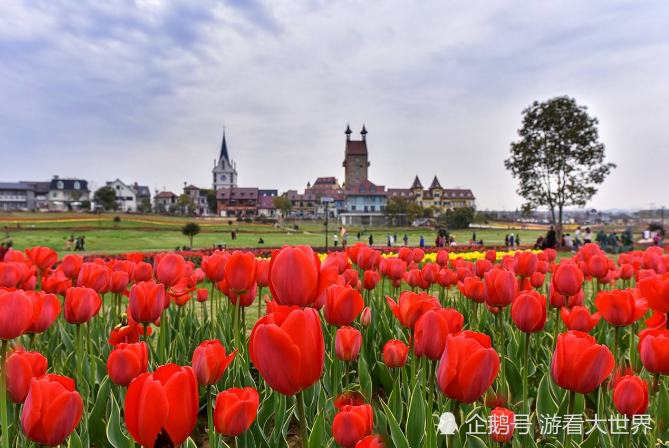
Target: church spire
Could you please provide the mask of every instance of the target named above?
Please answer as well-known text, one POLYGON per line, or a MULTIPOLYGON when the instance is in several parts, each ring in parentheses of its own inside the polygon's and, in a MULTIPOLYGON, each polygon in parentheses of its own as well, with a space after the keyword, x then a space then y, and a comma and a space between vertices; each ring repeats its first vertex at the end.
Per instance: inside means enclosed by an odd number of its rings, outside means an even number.
POLYGON ((364 124, 363 123, 362 131, 361 129, 362 140, 366 140, 366 134, 368 133, 364 124))
POLYGON ((219 161, 221 159, 227 160, 225 161, 230 165, 230 161, 227 148, 225 132, 225 128, 224 127, 223 134, 222 143, 221 148, 219 161))
POLYGON ((352 132, 349 125, 347 123, 347 127, 345 132, 346 136, 346 140, 348 141, 350 140, 350 136, 352 133, 352 132))

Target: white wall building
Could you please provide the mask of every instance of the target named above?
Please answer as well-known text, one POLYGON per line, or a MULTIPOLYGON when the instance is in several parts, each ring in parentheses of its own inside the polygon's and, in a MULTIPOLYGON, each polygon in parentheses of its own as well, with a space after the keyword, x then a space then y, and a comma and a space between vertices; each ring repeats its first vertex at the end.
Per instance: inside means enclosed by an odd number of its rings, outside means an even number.
POLYGON ((116 193, 116 201, 119 206, 119 210, 123 212, 137 212, 137 195, 133 187, 124 183, 118 179, 110 182, 106 182, 106 185, 112 187, 116 193))

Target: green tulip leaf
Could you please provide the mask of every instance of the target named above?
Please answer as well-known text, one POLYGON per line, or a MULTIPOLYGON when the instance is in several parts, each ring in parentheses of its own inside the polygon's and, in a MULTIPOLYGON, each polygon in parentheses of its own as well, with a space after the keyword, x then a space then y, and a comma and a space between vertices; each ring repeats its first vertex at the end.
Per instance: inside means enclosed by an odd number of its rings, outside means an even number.
POLYGON ((393 416, 391 411, 386 404, 382 401, 380 401, 382 406, 390 428, 390 434, 393 442, 396 448, 410 448, 409 442, 407 440, 399 425, 393 416))

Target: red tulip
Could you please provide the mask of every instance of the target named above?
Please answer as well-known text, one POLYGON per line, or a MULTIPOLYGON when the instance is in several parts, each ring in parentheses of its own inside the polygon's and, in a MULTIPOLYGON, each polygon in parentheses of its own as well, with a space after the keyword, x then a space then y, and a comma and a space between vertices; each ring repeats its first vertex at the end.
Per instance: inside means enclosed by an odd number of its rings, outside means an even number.
POLYGON ((518 329, 525 333, 533 333, 540 332, 545 326, 547 314, 546 303, 546 297, 540 294, 536 291, 524 291, 517 296, 512 305, 511 310, 511 316, 514 323, 518 329))
POLYGON ((517 293, 518 287, 515 275, 511 271, 497 270, 493 270, 485 274, 486 302, 491 306, 495 307, 496 306, 505 307, 511 304, 517 293))
POLYGON ((209 292, 206 288, 199 288, 196 293, 197 301, 201 303, 206 301, 208 300, 209 292))
POLYGON ((364 308, 364 302, 362 297, 358 291, 348 286, 333 285, 326 290, 326 298, 324 312, 324 318, 329 324, 339 326, 346 326, 351 325, 356 318, 364 308))
POLYGON ((655 311, 666 314, 669 310, 669 274, 666 274, 660 277, 650 278, 643 278, 636 284, 642 296, 647 299, 649 307, 655 311))
POLYGON ((476 277, 466 277, 463 282, 458 282, 458 287, 461 293, 466 297, 478 303, 482 303, 485 302, 485 298, 486 292, 484 282, 480 278, 476 277))
POLYGON ((135 272, 135 281, 138 282, 151 281, 153 277, 153 269, 150 263, 143 262, 139 262, 136 267, 135 272))
POLYGON ((419 263, 423 260, 425 256, 425 252, 421 249, 419 248, 414 248, 412 251, 412 259, 414 263, 419 263))
POLYGON ((148 365, 148 352, 147 345, 143 342, 129 344, 123 343, 117 344, 110 354, 107 360, 107 371, 111 380, 116 384, 123 387, 128 387, 132 381, 141 374, 146 373, 148 365))
POLYGON ((611 325, 620 327, 630 325, 637 320, 641 318, 646 314, 648 307, 646 299, 636 299, 630 292, 630 290, 614 290, 610 291, 601 291, 597 294, 595 305, 603 318, 611 325))
POLYGON ((126 290, 129 283, 130 278, 128 273, 124 271, 113 271, 111 274, 110 284, 109 291, 115 293, 121 293, 126 290))
POLYGON ((383 441, 381 437, 377 435, 369 435, 358 442, 355 446, 355 448, 387 448, 383 441))
POLYGON ((6 380, 7 389, 10 399, 15 403, 20 404, 24 402, 28 393, 30 385, 32 379, 40 377, 45 374, 48 366, 48 361, 41 353, 34 351, 30 352, 22 351, 16 351, 9 356, 6 361, 6 372, 7 376, 6 380))
POLYGON ((565 263, 556 266, 553 273, 552 280, 552 285, 558 293, 567 296, 576 296, 581 290, 584 279, 583 273, 574 263, 565 263))
POLYGON ((635 415, 645 414, 648 408, 649 398, 648 383, 636 375, 625 375, 617 380, 615 386, 613 394, 613 401, 616 408, 619 412, 629 418, 631 418, 635 415))
POLYGON ((337 409, 341 410, 345 406, 360 406, 365 404, 365 397, 360 391, 354 390, 343 392, 334 399, 333 404, 337 409))
POLYGON ((653 374, 658 374, 669 375, 669 330, 648 330, 640 334, 639 351, 641 360, 644 368, 653 374))
POLYGON ((574 331, 569 332, 558 335, 556 348, 553 355, 551 367, 552 378, 558 386, 567 390, 585 395, 589 394, 605 380, 612 372, 615 364, 613 356, 606 346, 597 344, 596 340, 586 333, 574 331))
POLYGON ((404 291, 400 296, 398 303, 389 297, 385 297, 394 315, 404 327, 413 329, 417 321, 424 313, 433 308, 440 308, 441 306, 436 297, 428 296, 426 292, 422 292, 418 294, 410 291, 404 291))
POLYGON ((19 267, 14 263, 4 263, 0 262, 0 287, 9 288, 13 288, 17 286, 21 280, 21 272, 19 267))
POLYGON ((309 246, 301 246, 293 247, 285 246, 279 251, 274 252, 270 261, 269 280, 269 287, 273 297, 281 305, 296 305, 302 307, 309 306, 315 302, 319 297, 334 281, 337 275, 336 266, 330 265, 322 269, 318 257, 309 246))
POLYGON ((216 398, 214 413, 214 424, 216 431, 224 435, 232 437, 236 437, 248 430, 256 418, 259 405, 259 395, 255 388, 246 387, 243 389, 233 388, 220 392, 216 398))
POLYGON ((34 320, 34 308, 33 303, 22 291, 6 292, 0 290, 0 340, 11 340, 25 333, 34 320))
POLYGON ((536 254, 532 252, 528 251, 518 251, 514 253, 513 261, 514 267, 514 271, 518 276, 523 277, 530 277, 536 272, 538 264, 538 259, 536 254))
MULTIPOLYGON (((144 335, 144 329, 141 325, 134 323, 129 323, 125 312, 122 316, 122 320, 125 320, 125 322, 114 327, 110 333, 108 340, 108 343, 114 347, 122 343, 129 344, 139 343, 140 336, 144 335)), ((147 329, 147 336, 151 336, 152 330, 149 326, 147 329)))
POLYGON ((539 272, 535 272, 530 278, 530 283, 533 288, 538 289, 542 287, 544 283, 545 279, 545 275, 543 273, 539 272))
POLYGON ((497 258, 497 254, 495 250, 490 250, 487 250, 485 254, 485 258, 493 264, 495 263, 497 258))
POLYGON ((439 387, 443 394, 454 400, 465 403, 472 403, 480 398, 495 380, 499 371, 500 361, 498 354, 491 346, 490 336, 470 331, 464 331, 454 335, 447 336, 446 343, 439 365, 437 376, 439 387))
POLYGON ((155 275, 158 282, 163 284, 167 288, 171 287, 177 284, 186 273, 186 263, 182 255, 171 253, 167 253, 154 264, 155 275))
POLYGON ((250 290, 255 285, 256 275, 256 264, 254 255, 250 252, 244 253, 236 250, 225 265, 225 278, 231 290, 237 294, 241 294, 250 290))
POLYGON ((407 265, 406 261, 399 258, 389 258, 388 273, 388 277, 393 280, 400 280, 403 278, 406 271, 407 265))
POLYGON ((282 312, 271 313, 261 318, 255 325, 251 333, 249 341, 249 352, 251 360, 270 387, 283 395, 293 395, 308 388, 318 381, 323 371, 325 355, 325 349, 320 317, 314 309, 307 308, 303 310, 295 309, 286 314, 282 312))
POLYGON ((364 327, 368 327, 371 323, 371 311, 370 307, 365 307, 362 312, 360 316, 360 324, 364 327))
POLYGON ((261 259, 256 259, 256 264, 257 274, 256 281, 259 287, 267 287, 268 285, 269 266, 270 264, 269 260, 261 259))
POLYGON ((442 268, 448 264, 449 260, 449 254, 445 249, 441 249, 437 252, 436 261, 442 268))
POLYGON ((429 284, 436 284, 437 280, 440 269, 439 265, 435 263, 425 263, 421 269, 421 277, 429 284))
POLYGON ((402 367, 406 364, 409 348, 404 342, 397 340, 390 340, 383 346, 383 359, 387 367, 391 368, 402 367))
POLYGON ((181 367, 174 364, 168 364, 157 368, 154 373, 145 373, 133 380, 127 390, 124 410, 126 427, 135 441, 145 448, 152 448, 156 446, 178 446, 185 442, 194 429, 197 419, 199 404, 199 395, 197 382, 193 370, 189 367, 181 367))
POLYGON ((362 342, 362 336, 359 330, 346 326, 337 329, 335 341, 335 351, 338 358, 343 361, 353 361, 358 357, 362 342))
POLYGON ((67 278, 72 279, 76 279, 79 275, 79 273, 83 264, 83 256, 75 254, 68 254, 62 259, 61 267, 63 271, 67 278))
POLYGON ((165 288, 163 284, 158 284, 154 282, 142 282, 134 285, 131 289, 129 297, 129 306, 130 314, 136 322, 145 323, 155 322, 159 319, 165 307, 165 288))
POLYGON ((577 305, 570 309, 565 307, 561 308, 561 318, 568 330, 575 331, 579 331, 587 333, 591 331, 596 326, 600 319, 600 313, 598 312, 591 314, 587 307, 577 305))
POLYGON ((37 333, 42 333, 48 329, 53 323, 60 313, 61 309, 61 304, 57 297, 53 294, 49 294, 42 291, 29 291, 25 294, 33 303, 34 320, 24 332, 28 334, 37 333))
POLYGON ((204 386, 212 385, 220 381, 226 368, 229 366, 237 352, 236 350, 226 356, 226 350, 219 340, 208 340, 201 343, 195 350, 193 354, 191 363, 199 385, 204 386))
POLYGON ((490 420, 490 432, 491 438, 494 442, 503 443, 507 443, 512 440, 515 428, 515 414, 511 411, 505 408, 497 407, 491 411, 490 420))
POLYGON ((257 295, 257 286, 255 283, 250 290, 239 294, 233 291, 228 287, 227 280, 225 279, 219 283, 219 289, 229 298, 232 305, 236 306, 247 307, 253 304, 257 295))
POLYGON ((588 271, 591 276, 599 279, 603 278, 608 274, 609 270, 609 259, 604 255, 595 255, 589 259, 588 264, 588 271))
POLYGON ((583 290, 579 290, 576 295, 568 296, 568 302, 567 300, 567 296, 559 294, 554 288, 554 284, 551 284, 549 294, 549 303, 551 307, 556 308, 568 307, 569 308, 576 306, 582 306, 584 301, 584 295, 583 290))
POLYGON ((344 406, 335 416, 332 425, 332 431, 335 441, 344 448, 355 448, 356 444, 361 440, 372 433, 373 427, 373 410, 371 405, 368 404, 360 406, 344 406))
POLYGON ((102 303, 101 298, 95 290, 84 287, 69 288, 66 294, 64 305, 64 315, 66 322, 74 324, 81 324, 90 321, 100 310, 102 303))
POLYGON ((76 283, 77 287, 84 287, 92 289, 99 293, 103 293, 108 291, 109 284, 111 273, 110 269, 105 266, 92 263, 84 263, 82 266, 76 283))
POLYGON ((418 319, 415 326, 414 351, 417 357, 425 356, 431 360, 437 360, 441 358, 446 342, 447 336, 461 331, 464 324, 464 317, 457 310, 450 308, 443 309, 433 309, 429 310, 418 319))
POLYGON ((57 262, 58 258, 57 252, 50 248, 46 247, 41 247, 37 246, 32 248, 26 248, 24 251, 28 258, 41 270, 50 269, 57 262))
POLYGON ((492 268, 492 264, 489 260, 485 259, 478 259, 474 264, 475 272, 477 277, 482 278, 484 278, 485 273, 490 271, 492 268))
POLYGON ((370 270, 364 271, 363 284, 364 289, 369 290, 374 290, 381 279, 380 273, 370 270))
POLYGON ((453 271, 449 269, 445 268, 439 272, 439 274, 437 278, 437 282, 441 287, 446 288, 450 288, 450 286, 457 284, 457 277, 453 271))
POLYGON ((21 414, 21 423, 24 434, 31 440, 37 443, 49 446, 58 446, 72 433, 78 424, 83 414, 83 402, 80 395, 76 392, 74 380, 63 376, 48 374, 32 380, 21 414))
POLYGON ((359 268, 363 270, 369 270, 374 268, 377 264, 380 258, 380 252, 368 247, 362 247, 358 253, 357 259, 355 261, 359 268))

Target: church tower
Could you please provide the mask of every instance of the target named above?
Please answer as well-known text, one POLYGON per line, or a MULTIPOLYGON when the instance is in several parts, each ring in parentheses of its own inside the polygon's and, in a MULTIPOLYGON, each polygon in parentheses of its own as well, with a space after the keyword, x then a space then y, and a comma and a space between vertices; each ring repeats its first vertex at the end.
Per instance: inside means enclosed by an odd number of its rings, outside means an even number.
POLYGON ((216 191, 222 188, 235 187, 237 186, 237 177, 236 164, 229 158, 226 140, 225 132, 224 130, 219 158, 220 159, 214 161, 214 167, 212 171, 213 175, 213 189, 216 191))
POLYGON ((362 140, 351 140, 350 136, 352 132, 348 124, 345 132, 346 138, 345 159, 343 163, 345 170, 345 179, 344 188, 350 188, 363 182, 368 180, 368 168, 370 164, 368 157, 367 143, 366 139, 367 131, 364 125, 361 132, 362 140))

